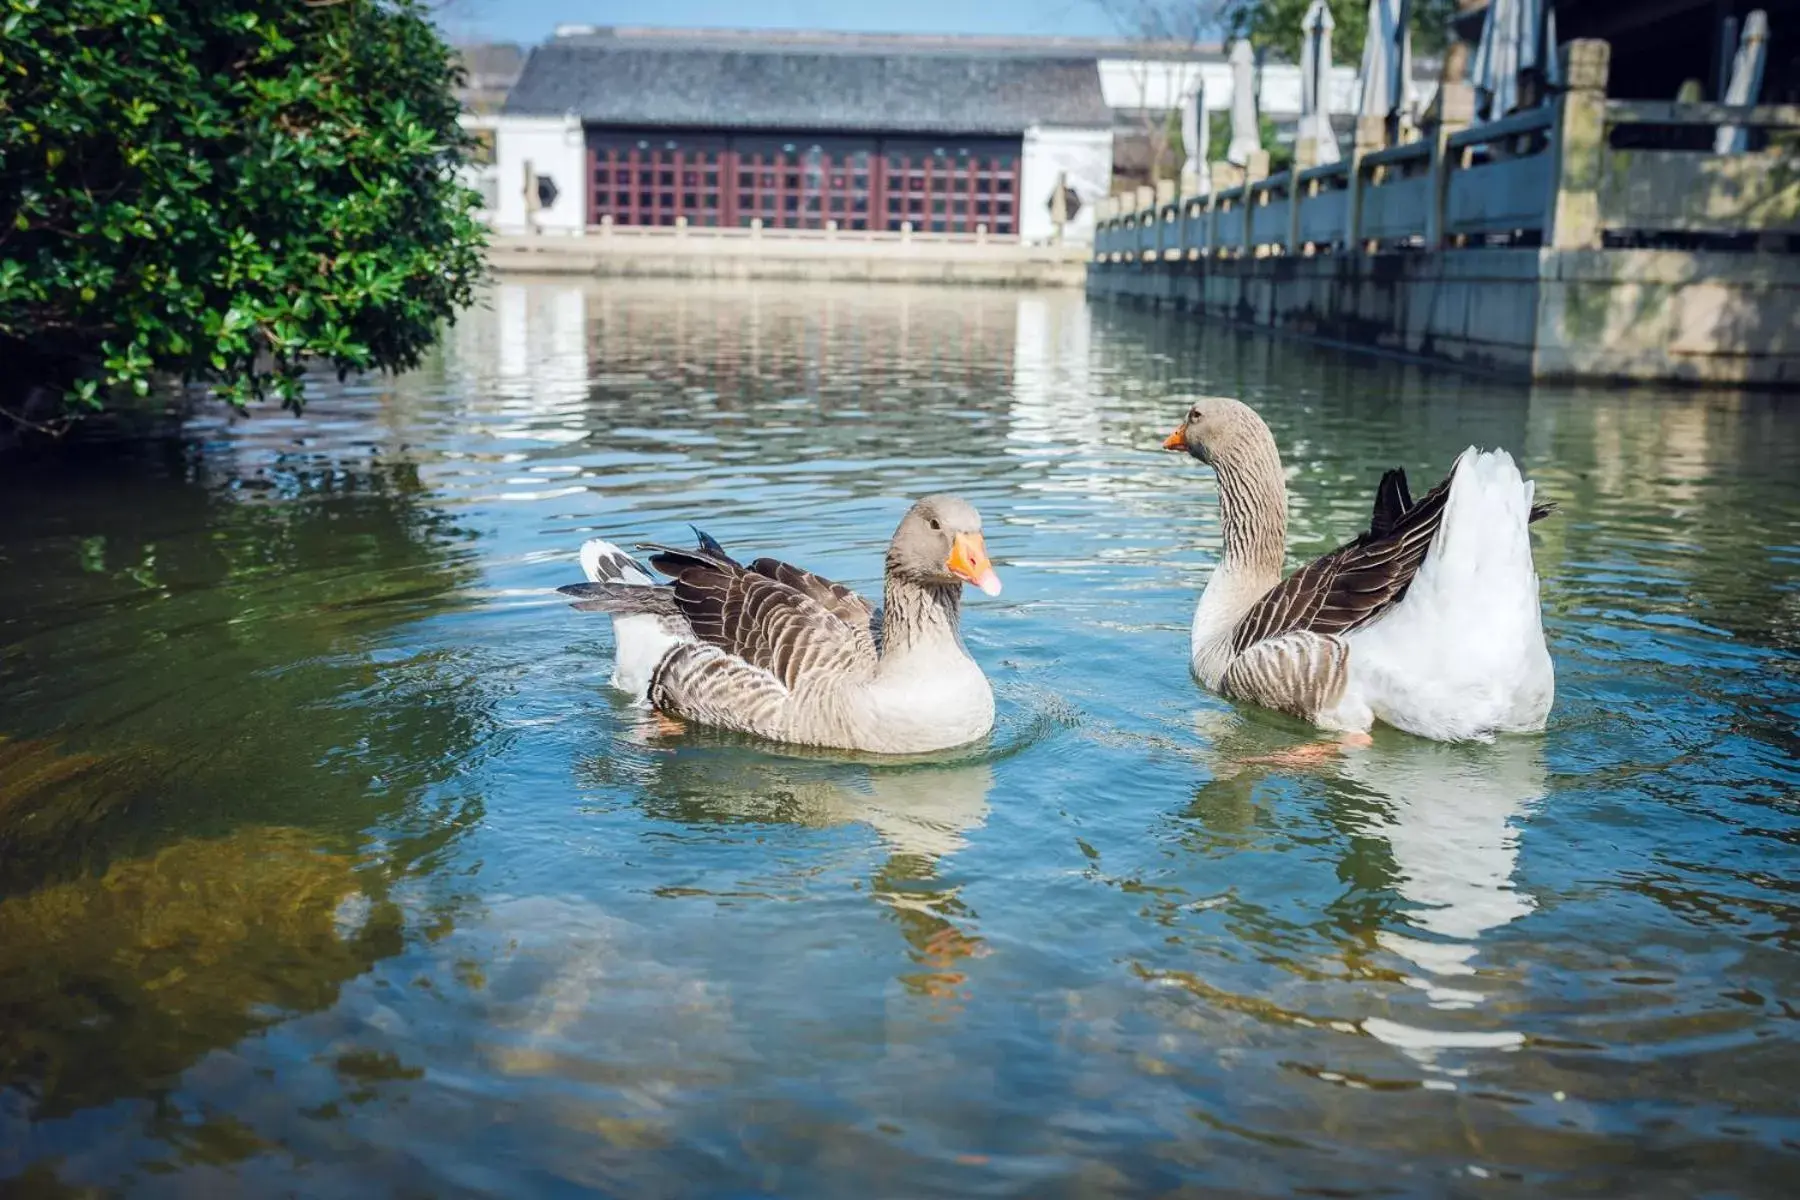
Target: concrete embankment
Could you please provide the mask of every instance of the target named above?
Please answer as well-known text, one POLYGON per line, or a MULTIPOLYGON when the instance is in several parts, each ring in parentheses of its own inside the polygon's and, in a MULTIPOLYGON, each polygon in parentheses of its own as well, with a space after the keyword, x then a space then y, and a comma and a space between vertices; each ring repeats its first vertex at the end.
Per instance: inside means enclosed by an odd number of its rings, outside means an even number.
POLYGON ((749 235, 748 231, 617 230, 576 237, 497 235, 490 241, 489 263, 498 274, 746 280, 755 279, 884 283, 928 283, 1013 287, 1081 287, 1085 279, 1088 250, 1083 246, 1031 246, 1012 241, 942 240, 856 237, 749 235))
POLYGON ((1649 250, 1570 251, 1498 248, 1430 253, 1198 259, 1193 261, 1094 263, 1087 282, 1090 296, 1152 305, 1335 344, 1425 358, 1529 380, 1663 382, 1800 389, 1800 258, 1649 250))

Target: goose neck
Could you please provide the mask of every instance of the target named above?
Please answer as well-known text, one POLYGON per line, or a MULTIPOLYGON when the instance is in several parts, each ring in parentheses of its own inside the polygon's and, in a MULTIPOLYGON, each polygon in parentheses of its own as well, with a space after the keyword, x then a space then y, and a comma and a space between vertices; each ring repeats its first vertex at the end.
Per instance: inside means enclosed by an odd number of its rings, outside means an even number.
POLYGON ((1247 447, 1240 453, 1215 462, 1220 496, 1220 513, 1223 536, 1222 569, 1245 582, 1273 586, 1280 578, 1285 555, 1287 502, 1285 480, 1278 454, 1271 440, 1247 447))
POLYGON ((883 664, 925 656, 964 655, 959 629, 961 587, 922 583, 891 571, 886 579, 883 618, 883 664))

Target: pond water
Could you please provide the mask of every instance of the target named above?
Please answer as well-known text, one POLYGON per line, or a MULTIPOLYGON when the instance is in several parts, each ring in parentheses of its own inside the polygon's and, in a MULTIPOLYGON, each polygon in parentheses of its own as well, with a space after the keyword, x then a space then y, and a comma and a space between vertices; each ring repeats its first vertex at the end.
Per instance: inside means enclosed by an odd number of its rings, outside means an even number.
POLYGON ((1123 1195, 1181 1190, 1330 1195, 1795 1193, 1800 1144, 1800 409, 1777 397, 1518 388, 1041 293, 634 283, 500 285, 425 369, 398 381, 320 382, 306 417, 195 418, 174 439, 95 442, 0 470, 0 1173, 30 1193, 409 1195, 1123 1195), (1296 561, 1362 529, 1379 471, 1402 464, 1422 489, 1470 442, 1509 446, 1563 512, 1534 535, 1560 692, 1547 734, 1481 746, 1437 746, 1394 733, 1307 767, 1248 762, 1314 739, 1302 726, 1200 695, 1186 673, 1186 625, 1220 541, 1211 473, 1156 447, 1191 393, 1239 394, 1267 415, 1290 467, 1296 561), (980 506, 1006 593, 966 603, 965 637, 997 689, 1000 725, 987 743, 919 765, 790 753, 715 734, 666 735, 608 690, 610 623, 561 602, 583 538, 686 539, 691 520, 737 551, 780 554, 863 588, 878 584, 881 549, 910 497, 954 489, 980 506))

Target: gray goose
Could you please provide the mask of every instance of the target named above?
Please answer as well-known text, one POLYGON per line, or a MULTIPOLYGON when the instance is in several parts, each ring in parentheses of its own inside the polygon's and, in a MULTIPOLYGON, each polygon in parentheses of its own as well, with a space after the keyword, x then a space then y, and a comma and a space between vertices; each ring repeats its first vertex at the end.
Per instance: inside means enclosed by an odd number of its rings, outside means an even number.
POLYGON ((1533 502, 1534 489, 1504 450, 1465 450, 1446 479, 1414 503, 1402 470, 1389 471, 1380 482, 1369 531, 1283 578, 1287 522, 1285 477, 1273 435, 1255 411, 1232 398, 1197 399, 1162 448, 1185 452, 1216 470, 1224 554, 1201 596, 1190 635, 1192 673, 1208 690, 1293 715, 1325 729, 1363 735, 1376 720, 1437 741, 1489 740, 1497 733, 1543 729, 1554 695, 1553 668, 1544 638, 1528 525, 1553 509, 1533 502))
POLYGON ((791 564, 765 557, 743 565, 697 529, 699 545, 691 550, 644 544, 651 566, 671 581, 658 585, 647 568, 612 543, 596 538, 583 545, 580 557, 589 582, 561 587, 578 609, 612 614, 616 646, 613 684, 668 715, 788 743, 894 754, 925 753, 971 742, 989 733, 995 716, 991 688, 960 639, 961 588, 969 583, 994 596, 1002 589, 986 553, 978 511, 958 497, 937 494, 917 501, 903 517, 885 553, 885 604, 879 612, 853 590, 791 564))

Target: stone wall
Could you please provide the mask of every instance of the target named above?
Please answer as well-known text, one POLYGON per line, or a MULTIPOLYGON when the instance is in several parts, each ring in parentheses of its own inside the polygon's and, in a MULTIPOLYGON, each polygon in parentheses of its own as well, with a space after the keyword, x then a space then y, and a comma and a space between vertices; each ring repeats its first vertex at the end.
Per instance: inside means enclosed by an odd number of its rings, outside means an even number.
POLYGON ((1637 381, 1664 380, 1771 387, 1800 387, 1800 261, 1791 256, 1618 249, 1587 251, 1496 248, 1453 252, 1212 259, 1158 263, 1094 263, 1087 288, 1096 297, 1154 304, 1330 343, 1432 359, 1520 378, 1637 381))

